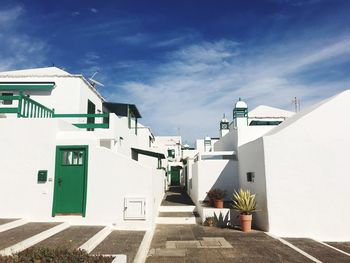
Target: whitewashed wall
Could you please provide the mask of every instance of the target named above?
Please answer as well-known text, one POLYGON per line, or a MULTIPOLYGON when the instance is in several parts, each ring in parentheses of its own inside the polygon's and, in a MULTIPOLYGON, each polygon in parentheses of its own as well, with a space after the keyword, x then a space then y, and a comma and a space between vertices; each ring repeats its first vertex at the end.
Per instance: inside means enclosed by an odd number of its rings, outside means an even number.
POLYGON ((208 191, 213 188, 220 188, 227 191, 227 195, 225 200, 231 200, 233 191, 238 188, 238 165, 237 161, 231 160, 201 160, 194 163, 192 167, 192 187, 191 196, 193 201, 197 204, 201 201, 205 200, 207 196, 208 191))
POLYGON ((99 146, 99 139, 90 132, 82 131, 58 119, 0 119, 1 130, 0 143, 0 161, 2 169, 0 180, 0 201, 2 205, 0 211, 0 217, 26 218, 30 220, 41 221, 66 221, 76 224, 103 224, 112 225, 117 228, 126 229, 147 229, 152 225, 157 208, 164 194, 164 171, 148 168, 125 156, 99 146), (86 217, 51 217, 53 197, 56 145, 89 145, 88 182, 86 217), (124 197, 146 197, 146 220, 130 221, 123 220, 124 202, 124 197), (49 181, 44 184, 37 184, 37 170, 48 170, 49 181))
POLYGON ((256 194, 258 208, 258 212, 254 213, 253 218, 253 225, 263 230, 267 231, 269 230, 267 205, 266 194, 265 168, 264 157, 263 139, 260 138, 256 140, 241 146, 238 150, 239 170, 239 184, 240 188, 246 189, 250 189, 253 194, 256 194), (254 172, 254 182, 247 182, 247 172, 254 172))
POLYGON ((350 126, 349 110, 350 100, 350 91, 346 91, 327 102, 320 105, 310 112, 305 114, 301 112, 290 119, 293 123, 287 127, 282 126, 279 130, 264 138, 266 170, 266 181, 267 187, 270 231, 281 236, 304 236, 324 240, 350 241, 350 229, 345 227, 350 221, 350 211, 346 208, 349 206, 350 194, 349 188, 350 182, 349 172, 350 126), (295 122, 293 118, 299 118, 295 122))
POLYGON ((215 142, 214 146, 214 150, 217 151, 231 151, 236 150, 237 146, 237 130, 235 129, 231 129, 226 135, 221 138, 220 139, 219 141, 215 142))

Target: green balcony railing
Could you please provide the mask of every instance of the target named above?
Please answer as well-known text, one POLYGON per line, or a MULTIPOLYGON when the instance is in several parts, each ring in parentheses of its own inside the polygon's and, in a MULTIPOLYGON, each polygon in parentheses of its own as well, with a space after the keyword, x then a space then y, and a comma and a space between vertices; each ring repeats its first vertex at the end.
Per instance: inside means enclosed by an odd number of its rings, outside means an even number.
POLYGON ((10 102, 8 106, 2 107, 0 105, 0 113, 7 114, 17 114, 17 118, 86 118, 86 123, 74 123, 75 127, 89 129, 100 128, 109 129, 109 113, 93 114, 56 114, 54 109, 50 109, 28 97, 24 95, 21 91, 19 95, 5 96, 0 96, 0 101, 10 102), (96 118, 103 118, 101 123, 95 123, 96 118), (18 101, 17 105, 15 106, 12 105, 14 101, 18 101))
POLYGON ((54 114, 54 117, 57 118, 87 118, 87 122, 85 123, 80 123, 72 124, 79 128, 93 129, 96 128, 109 128, 109 114, 107 113, 102 113, 98 114, 54 114), (103 122, 101 123, 95 123, 95 119, 97 118, 103 118, 103 122), (89 119, 92 119, 93 121, 92 120, 89 124, 89 119))
POLYGON ((20 91, 20 95, 8 96, 0 96, 0 100, 3 101, 11 102, 11 105, 10 105, 6 107, 0 107, 0 113, 16 113, 18 118, 49 118, 53 117, 54 113, 54 109, 50 109, 26 96, 24 96, 20 91), (14 101, 18 101, 17 106, 12 106, 12 105, 14 101))

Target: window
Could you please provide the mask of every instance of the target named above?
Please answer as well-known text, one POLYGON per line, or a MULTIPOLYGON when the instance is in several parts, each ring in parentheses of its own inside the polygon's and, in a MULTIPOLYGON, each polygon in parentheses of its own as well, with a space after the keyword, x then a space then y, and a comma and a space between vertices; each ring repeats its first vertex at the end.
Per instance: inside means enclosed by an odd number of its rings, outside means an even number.
POLYGON ((175 158, 175 150, 173 149, 169 149, 167 150, 168 152, 168 157, 175 158))
POLYGON ((62 165, 82 165, 83 163, 83 151, 79 151, 65 150, 66 151, 62 151, 62 165))
MULTIPOLYGON (((12 105, 13 103, 13 101, 11 100, 3 100, 2 103, 4 105, 12 105)), ((13 93, 2 93, 2 96, 13 96, 13 93)))
POLYGON ((255 177, 255 173, 253 172, 248 172, 247 175, 247 181, 250 182, 254 182, 255 177))

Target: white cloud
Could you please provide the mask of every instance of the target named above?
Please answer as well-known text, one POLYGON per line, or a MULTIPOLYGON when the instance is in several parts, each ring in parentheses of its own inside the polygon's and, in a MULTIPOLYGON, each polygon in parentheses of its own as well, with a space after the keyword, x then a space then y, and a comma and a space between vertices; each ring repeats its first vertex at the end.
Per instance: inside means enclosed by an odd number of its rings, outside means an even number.
MULTIPOLYGON (((204 42, 181 48, 173 52, 169 53, 167 62, 156 67, 152 72, 152 76, 148 82, 126 82, 121 85, 127 95, 127 100, 138 105, 146 123, 155 129, 156 133, 171 133, 176 134, 177 128, 181 128, 181 134, 192 142, 196 137, 213 136, 218 136, 218 123, 224 112, 228 116, 232 116, 232 108, 235 101, 240 97, 244 98, 251 108, 260 104, 265 104, 292 110, 291 100, 296 96, 302 100, 302 106, 306 106, 318 100, 350 87, 350 78, 331 82, 323 80, 306 81, 295 76, 322 63, 336 64, 338 60, 343 60, 350 51, 350 38, 346 37, 333 43, 324 43, 315 48, 316 44, 309 42, 292 49, 297 46, 294 42, 282 47, 273 45, 269 47, 247 51, 245 46, 229 40, 223 40, 211 42, 204 42)), ((121 99, 118 94, 114 94, 114 99, 121 99)))
POLYGON ((15 22, 18 17, 24 13, 24 10, 22 6, 15 6, 9 9, 0 10, 0 27, 3 27, 12 26, 12 23, 15 22))
POLYGON ((78 11, 73 11, 71 14, 73 17, 81 15, 80 14, 80 12, 78 11))
POLYGON ((93 13, 98 13, 98 10, 96 8, 92 8, 89 10, 93 13))
POLYGON ((0 10, 0 25, 3 29, 0 35, 0 70, 2 71, 14 69, 30 68, 31 67, 42 66, 46 61, 46 55, 48 51, 48 47, 45 42, 25 34, 18 31, 18 26, 21 22, 21 16, 26 11, 20 6, 15 6, 10 9, 0 10))

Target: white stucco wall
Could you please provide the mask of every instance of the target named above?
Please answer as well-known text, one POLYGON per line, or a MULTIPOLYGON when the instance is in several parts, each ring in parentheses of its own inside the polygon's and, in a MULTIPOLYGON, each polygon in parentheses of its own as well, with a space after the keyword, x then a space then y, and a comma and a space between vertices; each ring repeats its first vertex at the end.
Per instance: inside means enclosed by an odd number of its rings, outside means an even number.
POLYGON ((219 141, 215 142, 214 146, 214 150, 217 151, 231 151, 236 150, 237 146, 237 130, 235 129, 231 129, 226 135, 221 138, 220 139, 219 141))
POLYGON ((193 201, 197 204, 201 201, 205 200, 207 196, 208 191, 213 188, 220 188, 227 191, 227 195, 225 200, 231 200, 233 191, 238 188, 238 166, 237 161, 231 160, 201 160, 194 163, 192 167, 192 184, 191 197, 193 201))
MULTIPOLYGON (((350 213, 347 208, 350 198, 350 193, 349 189, 350 181, 349 173, 350 123, 349 115, 350 91, 346 91, 316 108, 307 114, 299 113, 302 117, 283 129, 264 138, 266 170, 266 176, 270 229, 272 233, 283 236, 304 236, 324 240, 350 241, 350 230, 346 226, 350 220, 350 213)), ((293 117, 298 118, 298 114, 293 117)))
POLYGON ((265 170, 264 155, 263 140, 264 139, 260 138, 256 140, 241 146, 238 150, 239 170, 239 187, 243 189, 250 189, 253 194, 256 194, 257 204, 259 212, 254 213, 253 225, 258 228, 265 231, 269 231, 268 219, 268 215, 266 193, 265 170), (254 182, 247 182, 247 172, 254 172, 254 182))
POLYGON ((164 171, 146 167, 127 157, 103 147, 99 147, 101 141, 91 132, 83 131, 63 121, 56 119, 1 119, 0 124, 1 131, 0 142, 0 160, 2 169, 0 180, 0 200, 1 204, 0 217, 17 218, 24 218, 35 221, 66 221, 76 224, 104 224, 123 229, 147 229, 152 225, 157 208, 164 194, 164 171), (89 145, 88 179, 86 217, 77 217, 61 216, 51 217, 53 197, 56 145, 89 145), (146 197, 146 220, 123 220, 124 197, 146 197), (37 170, 48 170, 48 182, 41 184, 37 183, 37 170))

